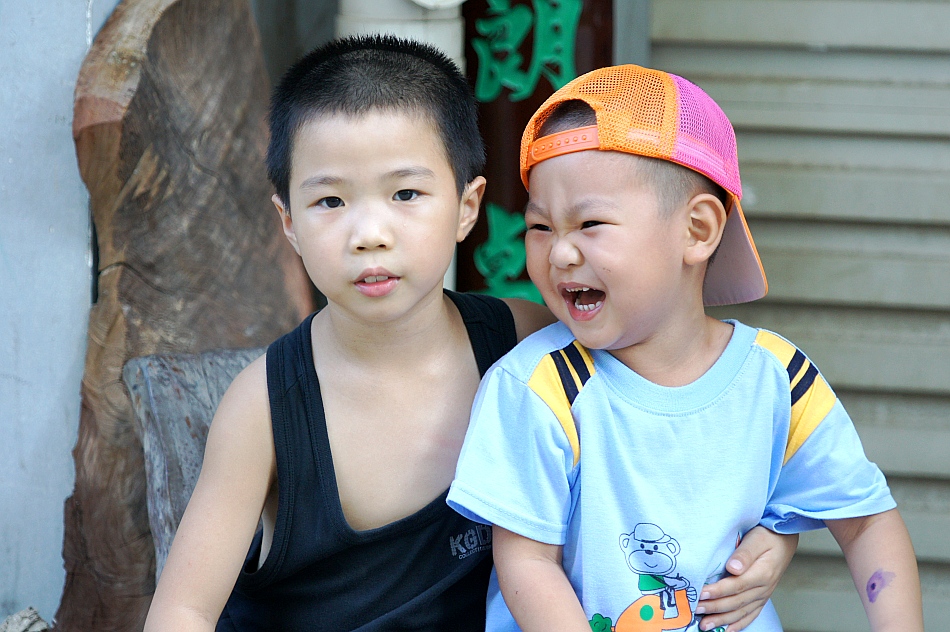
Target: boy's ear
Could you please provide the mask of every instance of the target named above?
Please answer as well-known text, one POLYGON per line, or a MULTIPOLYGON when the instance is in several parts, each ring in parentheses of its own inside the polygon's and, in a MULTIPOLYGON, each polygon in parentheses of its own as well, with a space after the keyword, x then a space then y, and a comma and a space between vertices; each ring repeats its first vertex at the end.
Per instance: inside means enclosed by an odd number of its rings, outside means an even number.
POLYGON ((283 231, 286 237, 298 255, 300 255, 300 252, 295 232, 294 230, 292 217, 289 208, 285 207, 284 203, 277 194, 274 194, 271 199, 279 214, 283 231))
POLYGON ((688 265, 695 265, 707 262, 714 253, 720 242, 725 224, 727 215, 722 203, 716 196, 706 193, 702 193, 693 197, 687 205, 688 221, 688 235, 684 259, 684 263, 688 265))
POLYGON ((483 176, 477 176, 465 186, 460 199, 460 209, 459 224, 456 239, 457 243, 463 241, 467 236, 473 227, 477 219, 480 206, 487 182, 483 176))

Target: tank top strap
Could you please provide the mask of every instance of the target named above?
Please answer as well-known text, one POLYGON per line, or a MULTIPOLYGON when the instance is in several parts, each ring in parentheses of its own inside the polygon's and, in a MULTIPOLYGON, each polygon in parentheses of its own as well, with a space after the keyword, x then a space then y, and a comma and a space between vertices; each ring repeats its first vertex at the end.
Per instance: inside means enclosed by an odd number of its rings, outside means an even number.
POLYGON ((276 457, 278 486, 280 490, 273 542, 263 566, 255 572, 256 559, 248 559, 239 581, 246 589, 268 584, 286 573, 286 559, 295 525, 310 524, 319 519, 322 506, 309 500, 297 503, 297 492, 302 489, 311 498, 325 498, 322 487, 325 479, 319 473, 320 463, 328 460, 329 445, 320 441, 321 433, 314 423, 325 422, 322 413, 322 399, 315 379, 309 379, 309 374, 314 371, 310 339, 311 315, 292 331, 273 342, 267 349, 266 360, 267 384, 276 457), (315 453, 319 454, 318 460, 311 457, 315 453))
POLYGON ((510 309, 504 301, 495 297, 481 294, 460 293, 445 289, 445 294, 451 299, 458 309, 466 326, 481 376, 499 359, 514 347, 517 341, 514 319, 510 309))

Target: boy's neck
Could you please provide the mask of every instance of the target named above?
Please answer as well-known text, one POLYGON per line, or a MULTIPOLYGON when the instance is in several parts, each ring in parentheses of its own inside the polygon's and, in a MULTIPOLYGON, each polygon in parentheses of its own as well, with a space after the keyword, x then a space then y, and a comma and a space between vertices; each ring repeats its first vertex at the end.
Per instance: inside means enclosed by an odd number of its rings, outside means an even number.
POLYGON ((632 346, 609 351, 618 359, 642 377, 660 386, 675 387, 688 385, 703 376, 717 361, 730 341, 733 331, 733 326, 708 316, 701 309, 678 319, 668 321, 664 327, 656 331, 650 338, 632 346))
POLYGON ((331 304, 318 314, 313 325, 315 347, 319 345, 323 349, 354 363, 379 365, 392 364, 402 364, 414 357, 419 357, 448 347, 452 338, 459 335, 459 324, 464 333, 464 326, 459 319, 453 319, 448 299, 440 288, 414 306, 412 310, 398 320, 381 323, 361 320, 331 304))

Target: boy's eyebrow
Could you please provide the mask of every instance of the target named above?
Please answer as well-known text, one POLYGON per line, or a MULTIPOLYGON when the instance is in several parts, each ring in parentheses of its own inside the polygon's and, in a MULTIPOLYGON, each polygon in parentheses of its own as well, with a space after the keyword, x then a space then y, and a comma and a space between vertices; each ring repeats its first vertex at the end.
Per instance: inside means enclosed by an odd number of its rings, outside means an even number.
POLYGON ((408 167, 397 169, 386 174, 387 178, 395 179, 411 177, 435 178, 435 173, 431 170, 422 166, 411 166, 413 167, 408 167))
MULTIPOLYGON (((616 204, 609 200, 596 197, 591 198, 585 198, 564 210, 567 219, 571 219, 581 214, 591 208, 612 209, 617 209, 616 204)), ((541 207, 533 202, 529 199, 524 209, 524 213, 533 212, 544 215, 548 214, 541 207)))
POLYGON ((529 199, 524 208, 523 212, 525 213, 532 212, 540 214, 544 214, 542 208, 529 199))
POLYGON ((568 209, 568 213, 572 215, 576 215, 593 208, 599 210, 615 210, 619 207, 612 199, 593 196, 595 197, 584 198, 568 209))
MULTIPOLYGON (((432 170, 422 166, 412 166, 394 170, 385 174, 384 178, 389 179, 395 179, 415 177, 433 179, 437 176, 432 170)), ((313 189, 325 186, 330 186, 337 185, 343 182, 343 178, 329 175, 317 175, 306 179, 299 185, 299 190, 313 189)))
POLYGON ((316 188, 323 186, 330 186, 338 184, 342 182, 342 178, 324 175, 322 176, 313 176, 304 180, 300 185, 298 189, 302 190, 316 188))

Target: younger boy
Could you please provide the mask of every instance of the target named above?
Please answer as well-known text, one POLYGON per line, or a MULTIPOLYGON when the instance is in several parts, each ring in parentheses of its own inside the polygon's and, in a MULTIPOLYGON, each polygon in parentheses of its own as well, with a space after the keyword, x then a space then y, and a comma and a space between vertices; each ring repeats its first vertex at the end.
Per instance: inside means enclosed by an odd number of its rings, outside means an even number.
MULTIPOLYGON (((816 368, 797 348, 773 333, 705 316, 704 307, 757 300, 767 292, 765 276, 740 207, 741 190, 734 132, 722 110, 701 89, 677 76, 631 65, 596 70, 571 82, 548 99, 529 122, 522 141, 521 174, 530 196, 526 211, 528 272, 559 322, 526 339, 490 371, 481 385, 448 502, 469 518, 494 525, 495 576, 489 593, 488 630, 614 630, 618 632, 709 629, 699 623, 697 603, 703 584, 720 578, 738 539, 757 523, 784 534, 828 526, 843 550, 874 630, 922 630, 920 586, 911 543, 880 470, 866 459, 850 419, 816 368)), ((750 631, 782 629, 770 603, 749 626, 750 631)))

